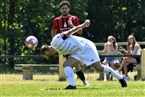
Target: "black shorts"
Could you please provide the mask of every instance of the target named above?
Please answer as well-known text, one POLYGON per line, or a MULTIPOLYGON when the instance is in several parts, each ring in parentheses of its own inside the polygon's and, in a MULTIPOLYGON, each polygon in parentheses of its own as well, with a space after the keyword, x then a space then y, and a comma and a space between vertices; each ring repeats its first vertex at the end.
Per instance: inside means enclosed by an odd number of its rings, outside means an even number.
POLYGON ((136 59, 137 63, 141 63, 141 58, 139 57, 133 57, 136 59))

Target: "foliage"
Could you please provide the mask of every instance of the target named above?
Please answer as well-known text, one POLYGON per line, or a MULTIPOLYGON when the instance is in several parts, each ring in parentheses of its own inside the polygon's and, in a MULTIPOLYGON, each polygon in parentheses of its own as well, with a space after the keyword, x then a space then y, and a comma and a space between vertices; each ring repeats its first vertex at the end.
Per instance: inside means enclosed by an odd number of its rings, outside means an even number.
MULTIPOLYGON (((51 35, 50 35, 52 24, 53 18, 60 15, 58 5, 61 0, 1 0, 0 3, 0 51, 1 55, 7 54, 8 55, 28 55, 39 54, 39 50, 42 44, 49 44, 51 40, 51 35), (28 35, 33 35, 37 37, 39 41, 39 43, 38 47, 34 50, 29 49, 25 46, 24 42, 27 36, 30 36, 28 35)), ((95 42, 104 42, 108 36, 109 35, 113 35, 116 37, 117 41, 126 41, 128 35, 130 34, 134 34, 138 41, 142 41, 145 40, 144 35, 145 37, 145 19, 144 21, 145 13, 145 1, 143 0, 134 0, 130 1, 126 0, 70 0, 71 7, 71 11, 70 13, 75 15, 79 17, 81 23, 87 18, 91 19, 91 24, 90 28, 86 29, 84 29, 84 32, 83 37, 85 37, 95 42)), ((15 64, 13 62, 9 60, 11 64, 15 64)))
POLYGON ((100 0, 94 1, 96 0, 90 0, 88 4, 92 6, 88 6, 89 11, 88 15, 92 22, 92 26, 90 28, 92 32, 88 34, 93 37, 90 38, 95 41, 106 41, 108 35, 114 35, 117 39, 119 41, 126 41, 129 34, 134 34, 139 42, 144 40, 144 21, 143 17, 145 16, 145 11, 144 13, 145 6, 144 8, 145 1, 143 0, 136 0, 132 1, 122 0, 100 0), (137 34, 140 33, 139 35, 137 34))

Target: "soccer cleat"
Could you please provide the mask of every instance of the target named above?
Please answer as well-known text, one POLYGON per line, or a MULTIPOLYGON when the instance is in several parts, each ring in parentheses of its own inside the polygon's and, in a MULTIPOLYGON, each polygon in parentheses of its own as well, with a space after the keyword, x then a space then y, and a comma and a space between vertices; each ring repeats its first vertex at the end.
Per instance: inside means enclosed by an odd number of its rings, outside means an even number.
POLYGON ((84 85, 85 86, 89 86, 89 83, 85 80, 83 81, 82 81, 84 85))
POLYGON ((76 89, 76 86, 73 86, 69 85, 64 89, 76 89))
POLYGON ((119 82, 120 82, 122 87, 127 87, 127 84, 125 80, 124 79, 120 79, 119 82))

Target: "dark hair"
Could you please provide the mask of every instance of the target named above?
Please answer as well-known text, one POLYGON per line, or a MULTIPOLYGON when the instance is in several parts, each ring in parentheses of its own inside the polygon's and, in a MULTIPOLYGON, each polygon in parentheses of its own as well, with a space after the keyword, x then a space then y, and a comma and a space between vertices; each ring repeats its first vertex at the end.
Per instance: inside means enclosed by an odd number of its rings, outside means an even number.
POLYGON ((47 45, 43 45, 40 50, 40 55, 44 55, 46 53, 43 53, 49 49, 49 46, 47 45))
POLYGON ((65 5, 67 5, 70 9, 70 5, 69 1, 63 0, 65 1, 60 2, 59 7, 60 8, 65 5))

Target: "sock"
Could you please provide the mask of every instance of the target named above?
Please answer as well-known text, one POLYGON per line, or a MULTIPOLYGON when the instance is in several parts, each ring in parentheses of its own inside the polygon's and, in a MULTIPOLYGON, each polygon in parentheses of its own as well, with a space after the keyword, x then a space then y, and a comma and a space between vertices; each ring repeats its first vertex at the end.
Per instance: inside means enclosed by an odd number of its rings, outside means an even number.
POLYGON ((72 68, 70 66, 66 66, 65 68, 64 66, 64 71, 68 80, 69 85, 74 86, 75 86, 74 78, 74 74, 72 73, 74 73, 72 68))
POLYGON ((79 78, 83 81, 85 80, 85 77, 83 72, 82 71, 82 70, 78 71, 76 73, 79 78))
POLYGON ((111 68, 108 66, 104 66, 103 64, 104 70, 104 72, 109 74, 117 78, 118 79, 123 79, 123 76, 116 72, 111 68))

